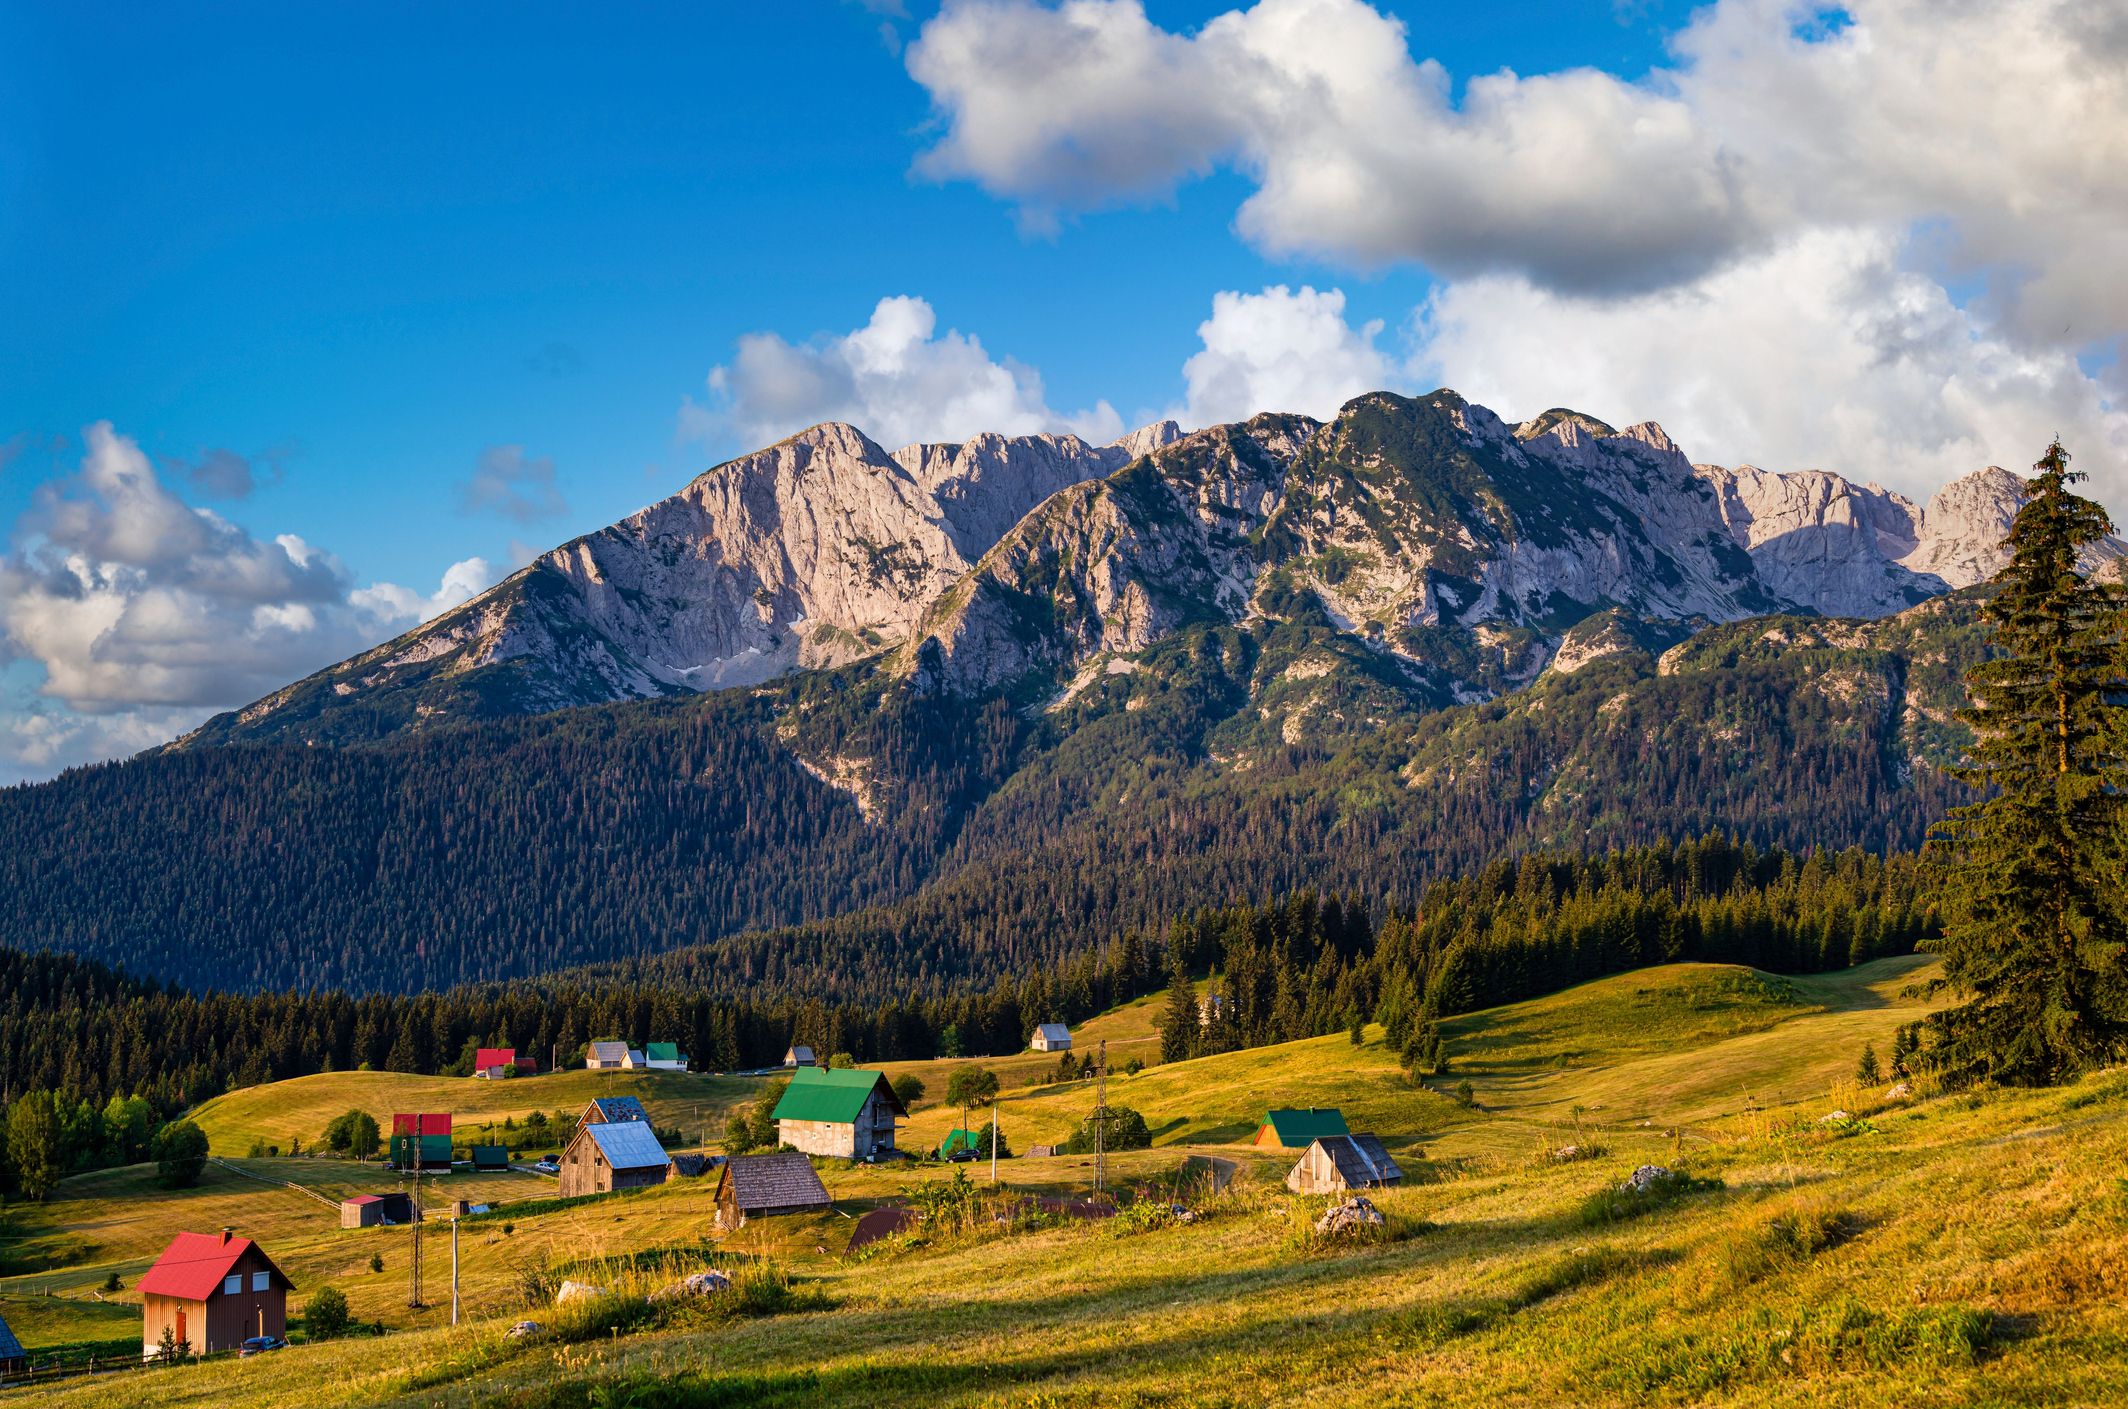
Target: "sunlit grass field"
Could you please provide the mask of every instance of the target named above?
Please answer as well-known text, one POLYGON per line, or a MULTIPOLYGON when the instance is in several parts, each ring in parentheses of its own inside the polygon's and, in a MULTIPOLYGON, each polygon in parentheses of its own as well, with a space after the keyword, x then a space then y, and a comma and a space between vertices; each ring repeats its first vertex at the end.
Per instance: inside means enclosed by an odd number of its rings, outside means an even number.
MULTIPOLYGON (((404 1229, 343 1232, 302 1196, 214 1173, 197 1190, 165 1195, 139 1170, 76 1178, 36 1218, 43 1236, 97 1244, 53 1300, 75 1300, 174 1226, 236 1225, 261 1237, 306 1292, 329 1281, 393 1335, 295 1347, 278 1355, 36 1389, 26 1402, 296 1405, 1119 1404, 1510 1404, 1927 1405, 2119 1403, 2128 1353, 2128 1073, 2104 1073, 2062 1090, 1887 1099, 1850 1082, 1858 1052, 1919 1012, 1916 960, 1888 960, 1822 979, 1788 980, 1704 964, 1645 970, 1449 1023, 1450 1072, 1414 1088, 1372 1030, 1356 1049, 1344 1035, 1185 1062, 1111 1080, 1110 1098, 1145 1113, 1157 1145, 1110 1161, 1127 1200, 1203 1148, 1243 1163, 1234 1193, 1197 1202, 1201 1218, 1025 1227, 979 1220, 970 1232, 844 1260, 851 1217, 915 1184, 959 1175, 936 1166, 825 1169, 835 1213, 757 1221, 727 1240, 713 1233, 710 1180, 541 1211, 527 1200, 461 1230, 466 1325, 405 1307, 404 1229), (1352 1246, 1317 1241, 1280 1182, 1290 1160, 1240 1146, 1267 1104, 1334 1104, 1391 1142, 1411 1179, 1381 1196, 1390 1235, 1352 1246), (543 1296, 561 1274, 618 1286, 748 1254, 769 1256, 797 1293, 762 1313, 605 1325, 584 1311, 560 1319, 543 1296), (1607 1196, 1637 1164, 1655 1160, 1702 1181, 1644 1209, 1607 1196), (525 1315, 549 1323, 549 1335, 513 1342, 501 1332, 525 1315), (1554 1164, 1546 1153, 1570 1142, 1601 1155, 1554 1164)), ((1085 1084, 1027 1087, 1008 1079, 999 1114, 1016 1147, 1062 1134, 1091 1106, 1085 1084)), ((1091 1165, 1067 1158, 1003 1162, 1008 1188, 1063 1192, 1091 1179, 1091 1165)), ((903 1143, 959 1118, 927 1100, 903 1143)), ((430 1268, 449 1265, 442 1224, 430 1224, 430 1268)), ((276 1176, 315 1160, 238 1162, 276 1176)), ((445 1276, 431 1270, 430 1301, 447 1302, 445 1276)))

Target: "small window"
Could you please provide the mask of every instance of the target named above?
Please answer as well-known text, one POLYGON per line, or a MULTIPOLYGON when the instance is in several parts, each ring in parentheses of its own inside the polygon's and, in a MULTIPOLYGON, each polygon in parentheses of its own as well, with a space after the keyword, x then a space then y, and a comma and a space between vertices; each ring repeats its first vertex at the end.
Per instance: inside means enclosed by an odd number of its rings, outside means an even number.
POLYGON ((252 1273, 251 1288, 254 1292, 263 1292, 269 1290, 271 1274, 265 1270, 252 1273))
POLYGON ((242 1279, 241 1274, 234 1274, 224 1278, 223 1293, 231 1295, 239 1294, 242 1289, 242 1279))

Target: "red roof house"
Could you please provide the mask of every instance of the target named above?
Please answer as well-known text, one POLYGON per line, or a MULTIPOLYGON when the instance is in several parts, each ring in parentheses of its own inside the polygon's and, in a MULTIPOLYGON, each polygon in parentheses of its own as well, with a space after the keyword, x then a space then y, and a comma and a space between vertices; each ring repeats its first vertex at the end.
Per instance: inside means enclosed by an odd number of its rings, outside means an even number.
POLYGON ((494 1079, 512 1076, 516 1073, 518 1062, 514 1048, 505 1047, 497 1048, 482 1047, 477 1049, 473 1075, 480 1078, 494 1079))
POLYGON ((158 1356, 166 1329, 178 1353, 208 1354, 238 1348, 247 1337, 285 1335, 288 1279, 252 1239, 237 1237, 227 1228, 217 1235, 180 1232, 135 1285, 143 1300, 143 1357, 158 1356))

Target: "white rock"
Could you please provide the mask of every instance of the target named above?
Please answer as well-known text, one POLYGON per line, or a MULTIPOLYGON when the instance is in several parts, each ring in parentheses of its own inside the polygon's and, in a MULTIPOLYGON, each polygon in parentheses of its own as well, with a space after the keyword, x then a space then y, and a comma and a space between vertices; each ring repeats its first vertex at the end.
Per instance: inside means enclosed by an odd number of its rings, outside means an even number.
POLYGON ((655 1302, 689 1297, 704 1296, 728 1290, 732 1287, 731 1279, 723 1272, 712 1269, 685 1276, 651 1293, 648 1300, 655 1302))
POLYGON ((1319 1217, 1314 1226, 1319 1235, 1335 1236, 1385 1224, 1385 1218, 1365 1196, 1355 1195, 1328 1209, 1319 1217))
POLYGON ((565 1280, 557 1292, 555 1299, 557 1305, 563 1305, 579 1300, 604 1298, 608 1294, 607 1289, 597 1285, 569 1280, 565 1280))

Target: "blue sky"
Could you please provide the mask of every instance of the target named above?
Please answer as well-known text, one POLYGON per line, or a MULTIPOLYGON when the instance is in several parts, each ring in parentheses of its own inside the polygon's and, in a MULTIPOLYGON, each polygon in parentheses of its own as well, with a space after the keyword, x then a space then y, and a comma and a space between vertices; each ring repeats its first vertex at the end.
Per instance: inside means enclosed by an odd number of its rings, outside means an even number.
MULTIPOLYGON (((1972 344, 2018 323, 1983 307, 2014 240, 1972 218, 1973 246, 1943 257, 1912 232, 1965 226, 1951 197, 1927 189, 1892 209, 1804 210, 1803 177, 1695 229, 1625 169, 1607 206, 1653 208, 1630 231, 1590 234, 1591 263, 1578 260, 1578 210, 1473 230, 1443 229, 1437 211, 1472 196, 1444 189, 1385 235, 1339 231, 1348 213, 1280 198, 1271 234, 1244 212, 1291 156, 1291 108, 1225 112, 1206 136, 1188 111, 1220 108, 1219 93, 1130 116, 1122 141, 1083 111, 1015 111, 1019 144, 981 149, 1014 91, 978 93, 985 77, 911 59, 936 6, 818 2, 780 5, 0 5, 0 503, 18 576, 0 676, 0 729, 41 719, 35 740, 0 746, 0 781, 127 748, 243 698, 253 681, 54 689, 64 651, 97 649, 21 607, 32 564, 66 556, 49 497, 83 498, 84 428, 105 421, 140 454, 171 503, 204 508, 258 546, 290 534, 338 561, 340 592, 389 582, 426 596, 450 566, 478 556, 494 571, 663 495, 786 415, 705 383, 749 335, 769 333, 804 351, 864 325, 881 298, 914 296, 998 361, 1038 370, 1037 421, 1108 403, 1125 425, 1159 414, 1228 410, 1184 374, 1218 294, 1252 297, 1275 285, 1337 291, 1341 378, 1288 387, 1254 364, 1236 394, 1322 401, 1363 377, 1516 397, 1510 416, 1581 395, 1635 403, 1587 407, 1617 421, 1682 416, 1719 457, 1883 458, 1867 438, 1789 436, 1793 407, 1722 409, 1722 394, 1668 395, 1660 357, 1696 360, 1670 343, 1620 346, 1616 330, 1689 315, 1645 300, 1680 290, 1719 302, 1766 258, 1765 281, 1854 279, 1864 299, 1910 277, 1943 297, 1919 336, 1972 344), (1089 155, 1068 183, 1043 185, 1044 159, 1064 151, 1089 155), (486 458, 504 476, 484 498, 474 481, 486 458), (1560 329, 1517 343, 1488 328, 1560 329), (1617 360, 1655 370, 1622 380, 1617 360)), ((1402 20, 1405 43, 1330 51, 1331 72, 1439 63, 1453 119, 1474 75, 1594 70, 1606 86, 1754 152, 1749 117, 1678 91, 1672 71, 1754 61, 1712 51, 1833 35, 1847 15, 1736 21, 1688 58, 1677 48, 1690 8, 1654 3, 1392 5, 1323 0, 1329 11, 1402 20)), ((1148 3, 1152 64, 1168 62, 1230 6, 1148 3)), ((1979 426, 1877 476, 1919 490, 1993 446, 1979 426)), ((2059 347, 2016 333, 2017 355, 2083 357, 2083 374, 2109 375, 2120 329, 2103 318, 2059 347)), ((1047 13, 1017 1, 967 0, 962 28, 1004 40, 1047 13)), ((1774 361, 1805 356, 1813 330, 1755 323, 1764 299, 1740 315, 1774 361)), ((1587 162, 1566 153, 1525 187, 1571 187, 1587 162)), ((1527 132, 1508 123, 1500 185, 1513 186, 1527 132)), ((364 627, 343 623, 275 662, 333 649, 364 627)), ((2049 381, 2033 415, 2085 404, 2049 381)), ((1596 94, 1585 131, 1611 119, 1596 94)))

